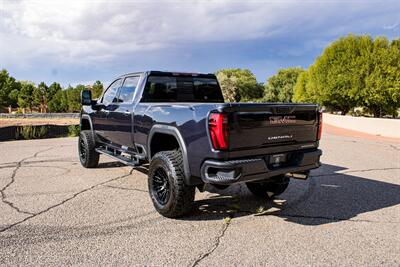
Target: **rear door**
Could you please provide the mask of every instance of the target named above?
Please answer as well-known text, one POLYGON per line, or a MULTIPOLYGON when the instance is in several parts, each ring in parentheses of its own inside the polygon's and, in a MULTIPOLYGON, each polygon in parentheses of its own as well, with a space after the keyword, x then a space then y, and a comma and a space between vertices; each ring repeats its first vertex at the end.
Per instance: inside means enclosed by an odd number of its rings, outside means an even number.
POLYGON ((230 150, 264 147, 282 145, 298 144, 302 143, 315 142, 317 137, 318 125, 317 116, 318 114, 316 105, 291 104, 287 105, 283 104, 236 104, 232 103, 231 109, 236 111, 230 113, 230 124, 231 126, 229 138, 230 150))
POLYGON ((125 78, 123 84, 120 88, 117 95, 117 99, 115 104, 116 108, 110 111, 108 116, 113 125, 113 130, 109 137, 110 141, 123 147, 134 149, 133 129, 134 107, 133 99, 140 77, 141 76, 130 76, 125 78))

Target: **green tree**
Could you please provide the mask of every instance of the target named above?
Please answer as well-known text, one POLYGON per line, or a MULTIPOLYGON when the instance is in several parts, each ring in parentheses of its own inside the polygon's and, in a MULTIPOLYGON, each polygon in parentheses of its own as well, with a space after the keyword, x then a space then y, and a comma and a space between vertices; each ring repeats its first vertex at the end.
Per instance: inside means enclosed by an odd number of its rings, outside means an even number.
POLYGON ((302 76, 296 85, 294 101, 300 102, 317 102, 331 110, 336 110, 341 111, 343 115, 356 106, 361 106, 365 107, 376 117, 389 114, 395 117, 400 104, 400 76, 400 40, 396 39, 390 42, 384 37, 378 37, 373 39, 369 36, 361 36, 350 35, 341 38, 329 45, 310 67, 306 76, 302 76))
POLYGON ((292 99, 295 85, 300 74, 304 72, 303 68, 295 67, 294 68, 280 69, 277 74, 269 78, 265 86, 264 100, 270 102, 292 102, 292 99))
POLYGON ((21 89, 18 95, 18 106, 22 108, 28 108, 31 110, 34 105, 33 96, 33 92, 35 91, 35 87, 34 83, 28 81, 24 81, 22 82, 21 83, 21 89))
POLYGON ((85 90, 85 86, 83 85, 78 85, 74 88, 71 87, 66 90, 68 105, 68 112, 79 112, 81 108, 80 98, 80 94, 82 90, 85 90))
POLYGON ((9 74, 5 69, 4 69, 0 71, 0 107, 6 107, 10 106, 15 107, 17 106, 17 99, 21 84, 12 77, 9 74))
POLYGON ((216 72, 217 79, 218 79, 222 89, 224 96, 225 100, 230 102, 233 101, 240 101, 263 97, 263 89, 259 85, 254 74, 250 70, 246 69, 221 69, 216 72))
POLYGON ((237 84, 237 78, 235 77, 230 77, 225 73, 221 71, 222 72, 217 73, 217 78, 221 87, 222 91, 225 101, 230 102, 239 102, 240 100, 240 95, 239 90, 237 84))
POLYGON ((368 74, 369 69, 368 62, 370 55, 369 51, 372 46, 372 39, 368 36, 364 36, 358 37, 353 35, 349 35, 334 42, 324 50, 322 54, 309 69, 309 74, 310 82, 318 93, 317 98, 319 103, 325 106, 329 109, 342 111, 343 116, 351 109, 361 103, 361 99, 362 91, 365 87, 365 78, 368 74))
POLYGON ((92 94, 94 99, 96 99, 100 97, 102 93, 104 88, 103 89, 103 85, 100 81, 96 81, 92 86, 91 88, 92 94))
POLYGON ((60 84, 55 82, 53 82, 48 88, 46 95, 47 102, 50 102, 57 93, 62 90, 62 88, 60 84))
POLYGON ((380 117, 388 114, 393 116, 397 116, 397 110, 400 106, 400 50, 395 39, 391 44, 385 37, 379 37, 374 40, 373 47, 369 61, 369 68, 370 70, 365 81, 365 87, 362 93, 362 105, 366 107, 375 117, 380 117))
POLYGON ((48 86, 43 82, 42 82, 34 89, 33 94, 33 102, 34 106, 39 107, 41 112, 46 112, 47 108, 47 104, 48 100, 47 98, 48 92, 48 86))

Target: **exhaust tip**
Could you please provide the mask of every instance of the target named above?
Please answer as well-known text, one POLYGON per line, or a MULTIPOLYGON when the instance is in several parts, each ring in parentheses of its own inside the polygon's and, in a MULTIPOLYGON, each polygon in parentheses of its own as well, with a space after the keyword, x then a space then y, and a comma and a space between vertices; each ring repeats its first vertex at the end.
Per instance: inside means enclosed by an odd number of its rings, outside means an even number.
POLYGON ((287 175, 292 178, 297 179, 306 180, 309 176, 309 172, 303 172, 299 173, 288 173, 287 175))

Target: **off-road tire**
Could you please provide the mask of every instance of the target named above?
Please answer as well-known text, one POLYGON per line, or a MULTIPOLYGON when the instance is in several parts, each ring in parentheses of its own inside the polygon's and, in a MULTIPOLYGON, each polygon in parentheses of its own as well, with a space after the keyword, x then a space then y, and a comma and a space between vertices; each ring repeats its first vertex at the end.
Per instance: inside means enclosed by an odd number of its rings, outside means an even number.
POLYGON ((94 168, 98 166, 99 158, 99 153, 95 151, 95 142, 93 134, 91 131, 90 131, 85 130, 80 132, 78 144, 78 148, 79 158, 82 166, 86 168, 94 168))
POLYGON ((267 181, 259 182, 250 182, 246 183, 246 185, 250 192, 254 194, 255 196, 263 198, 272 198, 273 196, 277 196, 283 193, 287 188, 291 179, 284 175, 280 175, 280 176, 273 177, 273 178, 267 181))
POLYGON ((186 185, 184 179, 183 159, 180 150, 172 150, 170 151, 166 151, 158 152, 151 160, 148 175, 148 188, 151 199, 156 210, 162 215, 169 218, 177 218, 186 214, 191 210, 195 195, 195 187, 186 185), (162 198, 162 191, 166 188, 169 190, 168 197, 165 199, 162 198), (165 181, 162 183, 159 181, 161 180, 165 181), (163 183, 163 187, 159 185, 163 183))

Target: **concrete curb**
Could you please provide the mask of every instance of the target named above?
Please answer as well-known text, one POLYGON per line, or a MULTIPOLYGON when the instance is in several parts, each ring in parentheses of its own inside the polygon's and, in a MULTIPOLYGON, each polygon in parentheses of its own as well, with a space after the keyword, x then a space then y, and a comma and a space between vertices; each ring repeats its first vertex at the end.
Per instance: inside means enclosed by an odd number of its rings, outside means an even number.
POLYGON ((373 135, 395 138, 400 138, 400 119, 373 118, 359 117, 346 116, 336 115, 325 113, 323 115, 323 122, 330 125, 337 127, 351 130, 365 133, 373 135))

